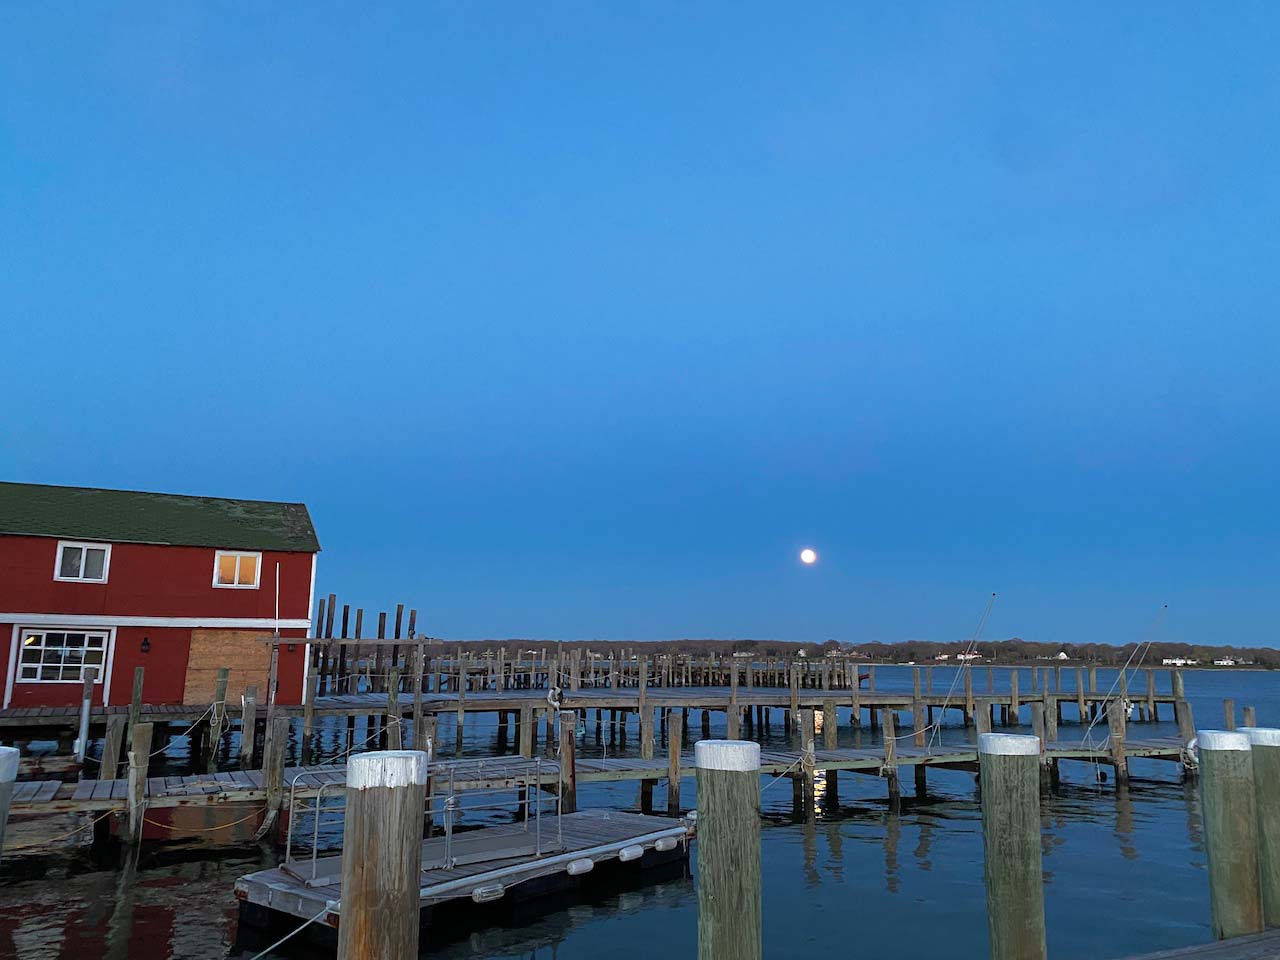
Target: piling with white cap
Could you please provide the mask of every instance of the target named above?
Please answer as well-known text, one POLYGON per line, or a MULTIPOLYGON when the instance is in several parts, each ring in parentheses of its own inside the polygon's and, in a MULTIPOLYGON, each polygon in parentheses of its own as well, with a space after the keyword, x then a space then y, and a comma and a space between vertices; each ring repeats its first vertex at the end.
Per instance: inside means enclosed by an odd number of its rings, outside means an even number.
POLYGON ((762 911, 759 800, 760 745, 753 741, 703 740, 695 744, 696 784, 697 788, 698 960, 759 960, 762 956, 762 911))
POLYGON ((1045 917, 1041 865, 1040 787, 1040 741, 1038 737, 999 733, 983 733, 978 736, 984 849, 984 877, 986 885, 991 958, 995 960, 1044 960, 1046 953, 1045 917))
POLYGON ((1222 939, 1256 933, 1263 929, 1252 756, 1250 737, 1240 732, 1217 730, 1201 730, 1197 738, 1201 782, 1202 812, 1209 878, 1212 926, 1215 938, 1222 939))
POLYGON ((1280 728, 1246 727, 1241 730, 1250 739, 1255 796, 1256 825, 1263 920, 1267 927, 1280 927, 1280 728))
POLYGON ((12 747, 0 747, 0 852, 2 852, 6 830, 7 819, 19 765, 19 749, 12 747))
POLYGON ((343 846, 341 902, 338 960, 375 960, 418 956, 420 905, 419 890, 428 758, 423 751, 382 751, 355 755, 348 761, 343 846))

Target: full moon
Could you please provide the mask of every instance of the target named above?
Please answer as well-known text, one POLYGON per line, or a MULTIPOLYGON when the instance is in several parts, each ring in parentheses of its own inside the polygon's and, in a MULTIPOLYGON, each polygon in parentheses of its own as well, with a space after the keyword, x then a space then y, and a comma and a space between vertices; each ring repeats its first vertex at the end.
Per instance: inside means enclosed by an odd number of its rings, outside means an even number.
POLYGON ((811 565, 815 563, 817 559, 817 552, 811 548, 805 548, 800 553, 800 560, 807 565, 811 565))

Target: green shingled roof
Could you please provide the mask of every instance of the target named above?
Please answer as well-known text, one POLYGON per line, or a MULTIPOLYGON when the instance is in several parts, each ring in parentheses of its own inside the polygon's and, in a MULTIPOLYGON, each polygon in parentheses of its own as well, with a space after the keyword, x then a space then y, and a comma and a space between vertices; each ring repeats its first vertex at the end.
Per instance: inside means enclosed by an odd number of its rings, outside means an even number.
POLYGON ((305 504, 226 499, 143 492, 0 482, 0 534, 43 536, 110 542, 128 542, 238 549, 315 552, 321 549, 305 504))

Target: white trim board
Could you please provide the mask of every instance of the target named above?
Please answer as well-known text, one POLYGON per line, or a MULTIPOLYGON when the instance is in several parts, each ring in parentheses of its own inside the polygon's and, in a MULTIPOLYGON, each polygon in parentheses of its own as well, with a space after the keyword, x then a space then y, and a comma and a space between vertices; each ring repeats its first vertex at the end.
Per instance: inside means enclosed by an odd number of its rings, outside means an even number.
POLYGON ((112 626, 132 626, 147 627, 273 629, 277 626, 281 629, 311 629, 311 620, 307 618, 276 620, 272 618, 120 616, 65 613, 0 612, 0 623, 21 622, 23 626, 70 625, 99 627, 112 626))

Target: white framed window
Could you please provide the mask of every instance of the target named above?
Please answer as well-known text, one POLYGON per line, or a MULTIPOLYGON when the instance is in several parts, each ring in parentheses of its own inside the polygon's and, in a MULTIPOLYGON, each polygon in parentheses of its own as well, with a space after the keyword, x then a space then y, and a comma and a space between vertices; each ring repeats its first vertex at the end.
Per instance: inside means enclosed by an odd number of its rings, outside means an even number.
POLYGON ((20 635, 17 680, 26 683, 56 683, 83 682, 85 667, 97 667, 96 683, 104 683, 106 661, 110 640, 110 631, 105 629, 66 629, 23 628, 20 635))
POLYGON ((54 579, 60 581, 99 583, 107 582, 110 564, 111 544, 59 541, 55 559, 54 579))
POLYGON ((255 589, 259 587, 261 560, 261 552, 226 551, 218 550, 215 555, 213 586, 217 588, 255 589))

